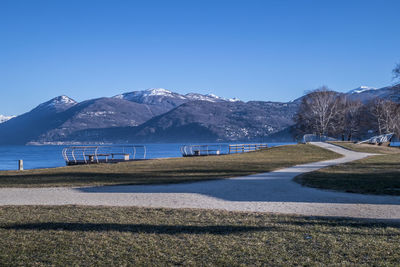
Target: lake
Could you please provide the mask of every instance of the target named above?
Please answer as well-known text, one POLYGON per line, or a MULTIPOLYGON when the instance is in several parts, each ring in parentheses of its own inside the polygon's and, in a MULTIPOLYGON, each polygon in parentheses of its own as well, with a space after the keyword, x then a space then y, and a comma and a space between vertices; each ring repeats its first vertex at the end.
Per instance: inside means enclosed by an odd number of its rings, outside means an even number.
MULTIPOLYGON (((18 160, 21 159, 24 161, 24 169, 51 168, 65 166, 65 162, 62 156, 62 149, 69 146, 59 146, 53 145, 51 146, 0 146, 0 170, 16 170, 18 167, 18 160)), ((147 152, 146 159, 157 158, 181 157, 180 147, 184 144, 171 143, 169 144, 145 144, 147 152)), ((268 143, 269 147, 288 144, 294 144, 292 143, 268 143)), ((220 145, 227 145, 226 144, 217 144, 220 145)))

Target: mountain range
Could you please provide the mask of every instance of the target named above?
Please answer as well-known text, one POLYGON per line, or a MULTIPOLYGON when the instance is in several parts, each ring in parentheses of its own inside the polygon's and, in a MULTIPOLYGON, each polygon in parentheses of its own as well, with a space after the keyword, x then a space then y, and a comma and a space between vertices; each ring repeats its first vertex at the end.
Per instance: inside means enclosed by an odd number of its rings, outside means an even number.
MULTIPOLYGON (((254 101, 244 102, 237 99, 227 99, 213 95, 207 95, 192 93, 183 95, 160 88, 129 92, 114 96, 94 99, 78 102, 66 96, 59 96, 39 105, 32 110, 19 116, 14 117, 0 124, 0 145, 42 144, 125 143, 171 142, 268 141, 286 141, 291 138, 287 129, 293 124, 293 117, 299 106, 301 98, 288 102, 254 101)), ((380 89, 361 87, 347 92, 348 97, 366 102, 376 96, 400 102, 400 87, 385 87, 380 89)))
POLYGON ((377 97, 384 99, 393 101, 399 103, 400 103, 400 84, 397 85, 393 86, 389 86, 377 89, 378 88, 373 88, 365 86, 362 86, 356 89, 351 90, 347 94, 351 100, 359 100, 365 103, 377 97))

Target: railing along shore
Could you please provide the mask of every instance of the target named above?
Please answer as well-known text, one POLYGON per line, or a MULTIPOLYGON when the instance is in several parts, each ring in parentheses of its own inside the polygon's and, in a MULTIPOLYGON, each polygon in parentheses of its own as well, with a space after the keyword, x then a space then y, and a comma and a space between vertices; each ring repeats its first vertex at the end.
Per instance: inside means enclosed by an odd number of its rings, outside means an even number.
POLYGON ((220 155, 229 154, 244 153, 258 150, 268 148, 268 144, 239 144, 217 145, 208 145, 185 145, 180 148, 183 157, 200 156, 220 155))
POLYGON ((268 145, 266 144, 233 144, 228 146, 228 152, 229 154, 238 153, 242 153, 259 150, 262 149, 268 148, 268 145))
POLYGON ((131 146, 76 146, 64 148, 62 152, 63 157, 67 165, 91 164, 96 163, 114 163, 118 162, 138 160, 146 158, 146 147, 141 145, 135 145, 131 146))

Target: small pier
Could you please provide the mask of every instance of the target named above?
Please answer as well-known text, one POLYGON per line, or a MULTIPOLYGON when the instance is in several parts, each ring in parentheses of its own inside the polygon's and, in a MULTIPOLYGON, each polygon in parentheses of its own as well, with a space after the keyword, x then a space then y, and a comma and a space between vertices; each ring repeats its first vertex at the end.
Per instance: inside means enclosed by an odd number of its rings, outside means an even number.
POLYGON ((134 145, 132 146, 75 146, 64 148, 62 152, 63 157, 67 165, 97 164, 100 163, 114 163, 132 161, 138 160, 142 160, 146 159, 146 147, 141 145, 134 145))
POLYGON ((185 145, 180 148, 183 157, 201 156, 220 155, 243 153, 260 150, 263 149, 268 148, 268 144, 228 144, 222 145, 185 145))

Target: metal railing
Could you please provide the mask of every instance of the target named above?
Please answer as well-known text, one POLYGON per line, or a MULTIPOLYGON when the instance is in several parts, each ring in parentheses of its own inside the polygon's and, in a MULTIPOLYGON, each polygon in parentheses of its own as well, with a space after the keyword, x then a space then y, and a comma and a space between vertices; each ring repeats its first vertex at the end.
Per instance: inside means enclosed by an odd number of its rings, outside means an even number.
POLYGON ((268 148, 268 144, 232 144, 208 145, 187 145, 181 146, 180 151, 184 157, 191 156, 199 156, 220 155, 228 154, 243 153, 268 148))
POLYGON ((222 150, 222 145, 185 145, 180 147, 181 152, 184 157, 189 156, 202 156, 215 155, 219 155, 223 153, 222 150))
POLYGON ((268 145, 266 144, 233 144, 228 146, 228 153, 231 154, 238 153, 242 153, 259 150, 263 149, 268 148, 268 145))
POLYGON ((335 138, 323 135, 311 134, 305 134, 302 139, 302 143, 315 142, 320 142, 333 141, 337 140, 335 138))
POLYGON ((369 139, 362 141, 358 142, 358 144, 366 143, 371 144, 378 144, 389 143, 391 142, 394 135, 394 133, 389 133, 387 134, 383 134, 378 136, 374 136, 369 139))
POLYGON ((64 159, 68 165, 83 164, 102 163, 127 161, 131 160, 144 159, 146 158, 146 147, 141 145, 133 145, 131 146, 77 146, 67 147, 63 149, 62 154, 64 159))

